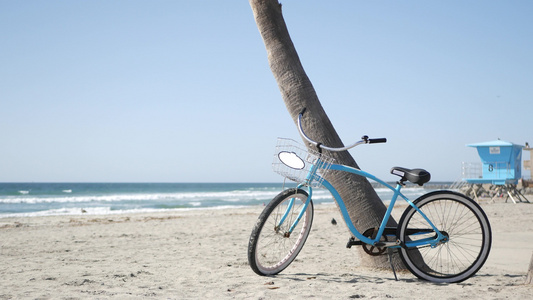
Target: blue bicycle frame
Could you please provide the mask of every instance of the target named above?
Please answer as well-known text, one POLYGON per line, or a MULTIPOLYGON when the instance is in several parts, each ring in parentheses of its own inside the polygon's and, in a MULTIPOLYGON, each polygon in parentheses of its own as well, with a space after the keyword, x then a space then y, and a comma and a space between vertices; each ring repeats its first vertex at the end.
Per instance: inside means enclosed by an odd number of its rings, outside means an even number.
MULTIPOLYGON (((351 233, 362 242, 371 245, 376 245, 380 240, 385 230, 387 224, 399 195, 402 198, 419 213, 427 222, 429 226, 433 229, 437 236, 434 238, 428 238, 415 241, 402 241, 404 246, 408 248, 426 245, 433 247, 446 238, 417 206, 404 195, 401 192, 402 184, 398 183, 395 188, 371 174, 361 170, 343 165, 333 164, 329 166, 330 170, 336 170, 350 173, 365 177, 377 182, 383 185, 394 192, 389 206, 382 221, 375 239, 372 239, 363 235, 355 228, 347 211, 345 204, 337 190, 326 180, 318 175, 317 172, 323 164, 319 158, 315 165, 312 166, 307 176, 306 182, 308 183, 313 180, 321 181, 323 186, 330 191, 338 205, 342 215, 351 233)), ((289 231, 292 232, 305 212, 312 198, 312 188, 310 184, 299 184, 298 189, 307 186, 308 192, 308 197, 297 218, 292 225, 289 231)), ((280 226, 285 220, 293 205, 294 197, 290 202, 286 212, 280 221, 280 226)), ((393 248, 402 247, 399 243, 388 247, 393 248)))

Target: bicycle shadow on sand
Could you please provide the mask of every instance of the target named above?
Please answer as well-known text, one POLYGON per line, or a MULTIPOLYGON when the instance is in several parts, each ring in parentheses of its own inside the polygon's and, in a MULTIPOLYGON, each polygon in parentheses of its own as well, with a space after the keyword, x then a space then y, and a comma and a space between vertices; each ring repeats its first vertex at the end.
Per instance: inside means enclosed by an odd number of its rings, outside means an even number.
MULTIPOLYGON (((391 278, 382 276, 382 274, 371 275, 357 274, 345 273, 341 274, 319 273, 314 274, 308 273, 295 273, 291 274, 276 275, 280 278, 283 278, 298 281, 307 281, 312 280, 329 282, 346 283, 364 283, 383 284, 392 282, 396 282, 396 280, 391 273, 391 278)), ((402 278, 398 277, 398 282, 424 282, 415 278, 402 278)))
MULTIPOLYGON (((312 273, 299 273, 279 275, 275 277, 302 282, 313 280, 327 282, 335 282, 340 284, 344 283, 351 284, 380 284, 403 283, 413 283, 419 285, 447 286, 452 285, 456 285, 465 287, 479 285, 479 282, 489 278, 502 277, 512 279, 524 277, 523 275, 516 275, 506 274, 502 275, 490 274, 478 274, 467 280, 459 283, 438 283, 424 280, 413 277, 411 275, 408 271, 402 271, 397 273, 398 279, 395 279, 392 273, 390 275, 379 272, 374 275, 347 273, 340 274, 322 273, 310 274, 312 273)), ((510 285, 505 283, 501 283, 505 285, 510 285)))

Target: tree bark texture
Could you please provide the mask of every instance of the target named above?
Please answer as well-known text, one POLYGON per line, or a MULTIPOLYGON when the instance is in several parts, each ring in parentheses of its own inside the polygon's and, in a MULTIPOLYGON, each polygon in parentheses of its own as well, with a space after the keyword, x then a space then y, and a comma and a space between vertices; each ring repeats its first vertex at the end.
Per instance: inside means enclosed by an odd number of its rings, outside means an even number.
MULTIPOLYGON (((344 146, 342 142, 321 105, 313 86, 306 74, 291 39, 282 14, 282 7, 277 0, 249 0, 260 33, 264 41, 271 70, 276 80, 287 108, 295 123, 299 113, 305 106, 306 110, 302 124, 305 132, 312 139, 332 147, 339 147, 344 146)), ((367 229, 379 226, 386 210, 385 206, 369 182, 363 177, 343 172, 332 171, 325 177, 338 191, 345 203, 351 220, 345 220, 352 223, 362 233, 367 229)), ((390 266, 386 256, 367 256, 361 249, 362 265, 370 267, 388 268, 390 266)), ((358 168, 357 164, 348 151, 338 152, 329 152, 324 150, 324 154, 334 158, 339 163, 358 168)), ((397 254, 392 258, 396 269, 404 268, 397 254)), ((395 220, 391 220, 389 226, 396 226, 395 220)))

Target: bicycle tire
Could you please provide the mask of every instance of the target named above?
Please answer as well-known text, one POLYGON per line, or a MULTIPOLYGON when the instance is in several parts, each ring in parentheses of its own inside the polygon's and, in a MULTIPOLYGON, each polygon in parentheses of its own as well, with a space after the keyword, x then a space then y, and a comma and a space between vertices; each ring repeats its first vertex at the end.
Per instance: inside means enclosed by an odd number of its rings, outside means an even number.
MULTIPOLYGON (((492 236, 490 224, 486 215, 478 204, 471 199, 461 194, 449 191, 437 191, 422 196, 413 202, 443 234, 448 235, 449 240, 434 247, 428 245, 410 248, 400 247, 400 256, 406 267, 418 278, 439 283, 454 283, 463 281, 471 277, 483 266, 490 252, 492 236)), ((434 231, 421 234, 419 229, 430 229, 429 225, 413 207, 409 206, 404 212, 400 220, 398 228, 398 237, 402 242, 431 237, 435 235, 434 231), (414 234, 413 230, 418 230, 418 234, 414 234)))
POLYGON ((300 189, 293 188, 285 190, 276 196, 265 208, 259 217, 253 229, 249 240, 248 251, 248 261, 253 271, 259 275, 274 275, 279 273, 291 264, 299 253, 308 237, 312 225, 314 209, 311 201, 302 217, 290 235, 286 235, 290 227, 297 218, 299 213, 308 197, 308 193, 300 189), (278 222, 283 215, 287 212, 288 204, 291 199, 295 199, 294 204, 281 227, 277 228, 278 222))

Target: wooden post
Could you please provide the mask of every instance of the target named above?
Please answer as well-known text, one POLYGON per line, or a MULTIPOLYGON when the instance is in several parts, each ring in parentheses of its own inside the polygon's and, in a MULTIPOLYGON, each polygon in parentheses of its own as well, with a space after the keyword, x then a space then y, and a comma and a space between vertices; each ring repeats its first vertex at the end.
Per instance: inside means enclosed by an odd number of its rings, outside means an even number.
POLYGON ((527 275, 525 284, 533 285, 533 254, 529 265, 529 266, 527 275))

